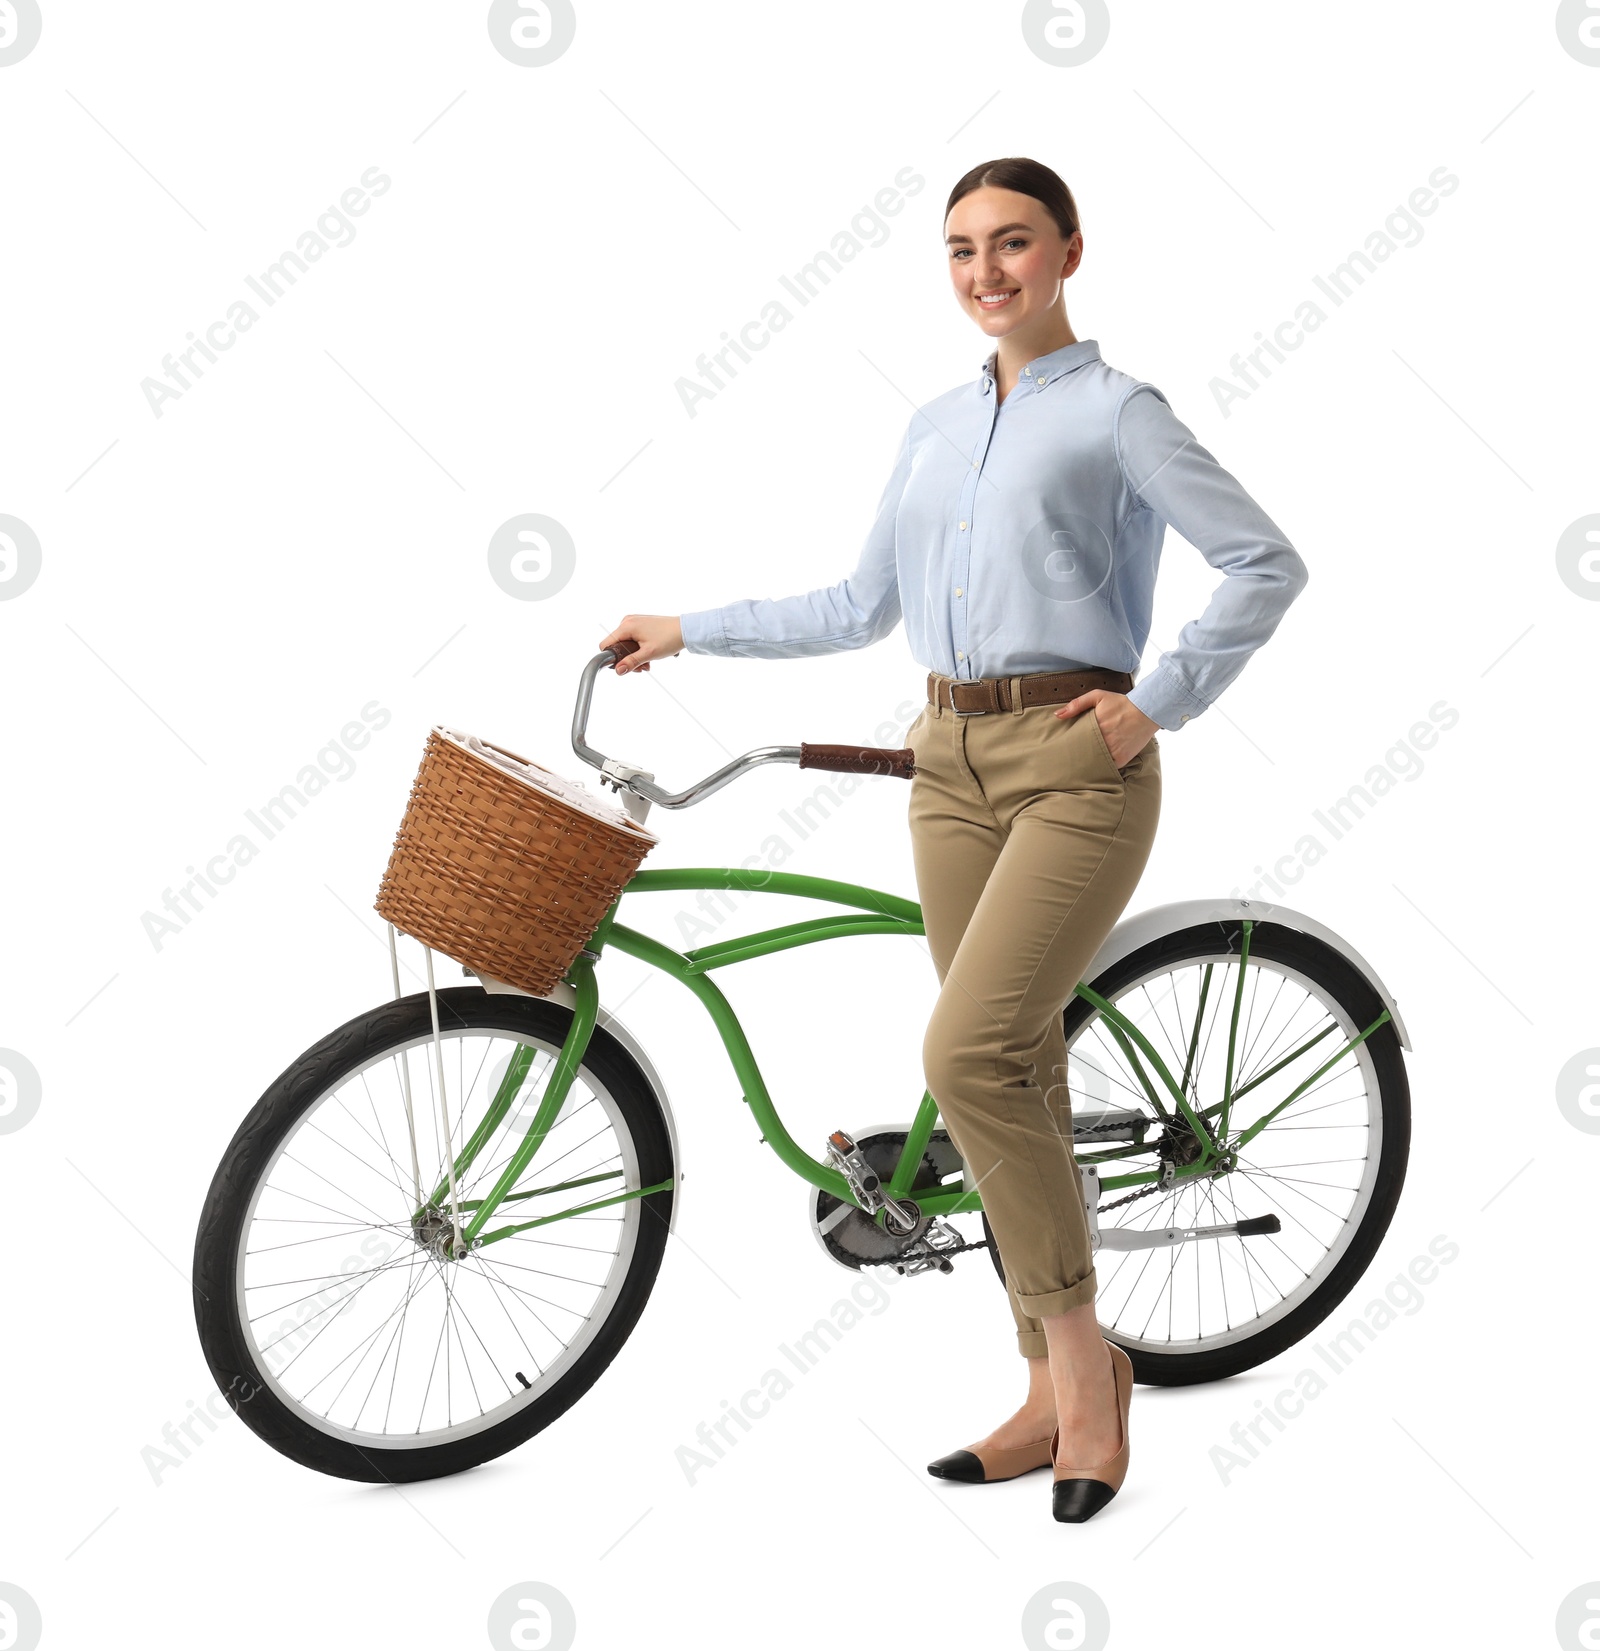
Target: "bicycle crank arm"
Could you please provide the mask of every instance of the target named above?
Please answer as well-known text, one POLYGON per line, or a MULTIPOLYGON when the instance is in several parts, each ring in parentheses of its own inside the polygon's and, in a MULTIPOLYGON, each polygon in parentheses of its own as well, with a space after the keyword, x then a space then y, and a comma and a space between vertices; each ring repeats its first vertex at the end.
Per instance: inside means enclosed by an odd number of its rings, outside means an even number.
POLYGON ((1278 1232, 1282 1226, 1276 1213, 1228 1224, 1194 1227, 1171 1227, 1163 1229, 1139 1230, 1124 1228, 1110 1228, 1099 1232, 1097 1249, 1109 1251, 1131 1251, 1171 1246, 1194 1239, 1206 1239, 1233 1236, 1244 1237, 1278 1232))
POLYGON ((857 1203, 869 1215, 884 1210, 886 1230, 892 1234, 908 1234, 914 1231, 921 1213, 913 1202, 893 1198, 883 1191, 880 1178, 850 1136, 842 1130, 836 1130, 828 1137, 826 1149, 830 1163, 844 1177, 857 1203))

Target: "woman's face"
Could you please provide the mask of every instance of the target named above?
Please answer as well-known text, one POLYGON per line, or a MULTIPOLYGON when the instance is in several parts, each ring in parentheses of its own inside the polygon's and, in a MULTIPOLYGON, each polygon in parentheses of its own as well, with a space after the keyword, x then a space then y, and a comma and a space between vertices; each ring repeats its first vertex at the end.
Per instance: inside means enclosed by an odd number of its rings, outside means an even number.
POLYGON ((946 241, 952 282, 958 301, 989 337, 997 339, 1040 320, 1058 300, 1060 282, 1075 270, 1082 256, 1082 231, 1065 240, 1043 204, 1031 196, 987 185, 966 195, 951 209, 946 221, 946 241))

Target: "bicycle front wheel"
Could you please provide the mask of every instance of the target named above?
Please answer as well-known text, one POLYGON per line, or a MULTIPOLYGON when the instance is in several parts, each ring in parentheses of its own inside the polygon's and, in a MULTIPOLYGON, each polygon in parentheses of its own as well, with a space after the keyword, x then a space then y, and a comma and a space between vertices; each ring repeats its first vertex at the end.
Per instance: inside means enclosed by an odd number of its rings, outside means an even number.
POLYGON ((449 1200, 434 1197, 475 1131, 483 1142, 457 1181, 462 1224, 503 1170, 534 1116, 573 1015, 556 1002, 455 987, 437 992, 443 1061, 435 1060, 427 994, 402 999, 355 1018, 309 1050, 270 1086, 236 1133, 215 1175, 198 1228, 194 1273, 198 1331, 211 1371, 238 1416, 271 1446, 304 1465, 349 1480, 405 1482, 455 1473, 502 1454, 552 1423, 596 1381, 638 1321, 663 1256, 677 1177, 661 1100, 625 1046, 597 1025, 560 1111, 528 1168, 466 1256, 451 1257, 449 1200), (605 1204, 603 1200, 665 1182, 662 1190, 605 1204))

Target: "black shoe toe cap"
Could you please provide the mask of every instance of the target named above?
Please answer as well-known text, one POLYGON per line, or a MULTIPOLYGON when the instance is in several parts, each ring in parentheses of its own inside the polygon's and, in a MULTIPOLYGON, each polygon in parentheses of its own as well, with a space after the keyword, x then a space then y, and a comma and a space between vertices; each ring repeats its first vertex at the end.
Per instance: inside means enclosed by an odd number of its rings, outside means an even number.
POLYGON ((927 1470, 931 1475, 945 1479, 974 1483, 985 1483, 985 1472, 981 1460, 969 1450, 961 1449, 943 1456, 928 1464, 927 1470))
POLYGON ((1053 1483, 1052 1508, 1054 1519, 1064 1522, 1083 1522, 1101 1510, 1115 1495, 1114 1489, 1105 1482, 1090 1478, 1060 1480, 1053 1483))

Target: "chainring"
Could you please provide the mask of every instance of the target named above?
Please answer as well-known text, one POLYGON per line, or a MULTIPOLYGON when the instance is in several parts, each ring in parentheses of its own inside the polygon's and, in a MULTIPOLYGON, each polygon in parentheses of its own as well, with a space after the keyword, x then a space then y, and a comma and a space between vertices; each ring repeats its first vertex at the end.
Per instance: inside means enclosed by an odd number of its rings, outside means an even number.
MULTIPOLYGON (((854 1269, 895 1260, 925 1233, 933 1217, 923 1214, 910 1234, 892 1235, 856 1206, 817 1187, 810 1201, 813 1227, 824 1250, 837 1264, 854 1269)), ((963 1160, 944 1129, 936 1128, 931 1134, 915 1179, 918 1187, 924 1189, 963 1169, 963 1160)), ((855 1138, 866 1161, 886 1184, 892 1174, 908 1135, 906 1129, 879 1129, 855 1138)))

